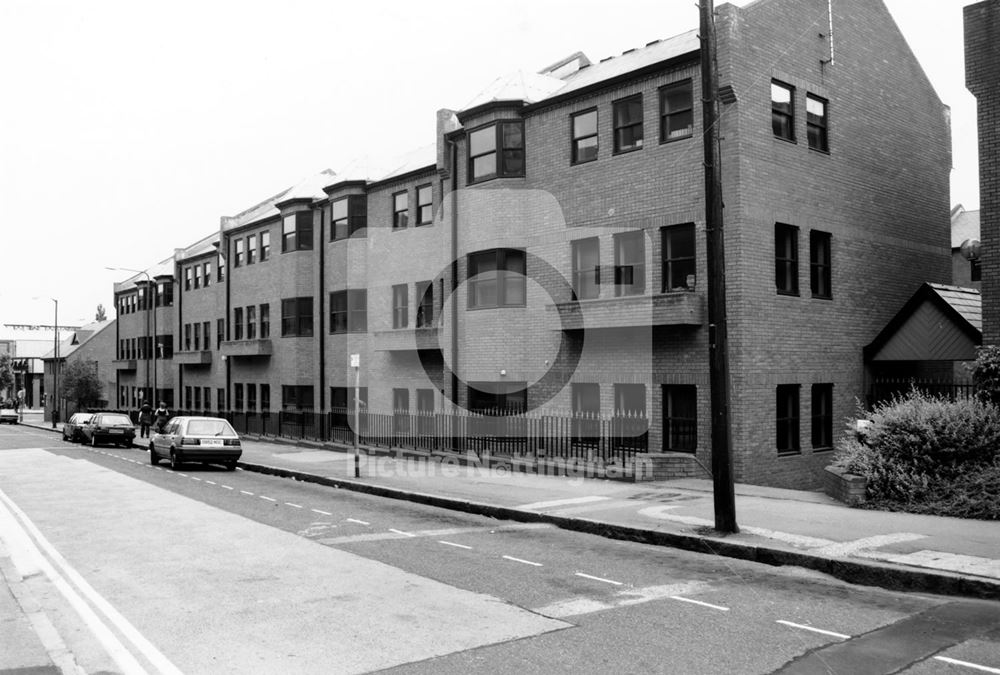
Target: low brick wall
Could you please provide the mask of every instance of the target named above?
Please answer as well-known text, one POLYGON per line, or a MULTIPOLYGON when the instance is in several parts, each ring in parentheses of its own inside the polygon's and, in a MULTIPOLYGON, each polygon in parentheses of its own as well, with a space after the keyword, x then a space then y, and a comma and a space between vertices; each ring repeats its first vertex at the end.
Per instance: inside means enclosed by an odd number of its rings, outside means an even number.
POLYGON ((827 466, 824 472, 824 484, 825 492, 832 497, 851 506, 855 506, 864 502, 866 497, 867 480, 862 476, 849 473, 839 467, 827 466))
POLYGON ((659 481, 683 478, 701 478, 710 477, 710 473, 698 462, 694 454, 673 452, 674 453, 645 453, 636 455, 635 478, 636 482, 649 481, 659 481))

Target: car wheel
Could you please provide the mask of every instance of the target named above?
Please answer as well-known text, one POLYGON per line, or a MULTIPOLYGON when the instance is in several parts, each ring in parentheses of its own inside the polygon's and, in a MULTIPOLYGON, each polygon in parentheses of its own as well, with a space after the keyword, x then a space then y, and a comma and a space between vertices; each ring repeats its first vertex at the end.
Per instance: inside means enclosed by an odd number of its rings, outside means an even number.
POLYGON ((171 469, 175 470, 179 470, 182 465, 182 461, 180 456, 175 450, 171 449, 170 454, 170 463, 171 469))
POLYGON ((237 467, 237 461, 235 460, 230 460, 226 462, 225 463, 225 467, 227 471, 235 471, 237 467))
POLYGON ((64 442, 68 442, 69 440, 64 430, 62 433, 62 441, 64 442))
POLYGON ((91 436, 91 446, 96 448, 98 445, 97 437, 96 433, 91 436))
POLYGON ((149 447, 150 457, 150 461, 151 465, 156 466, 158 465, 160 460, 154 449, 153 445, 151 443, 149 447))

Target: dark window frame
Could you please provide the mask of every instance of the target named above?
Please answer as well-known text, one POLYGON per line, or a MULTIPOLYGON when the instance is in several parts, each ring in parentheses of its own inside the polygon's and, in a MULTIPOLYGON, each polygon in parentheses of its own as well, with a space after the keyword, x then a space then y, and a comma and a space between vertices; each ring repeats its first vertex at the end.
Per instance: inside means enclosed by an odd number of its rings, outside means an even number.
POLYGON ((467 140, 467 183, 470 185, 498 178, 505 178, 524 177, 526 173, 526 143, 523 120, 515 120, 505 119, 497 120, 468 131, 466 136, 467 140), (492 129, 494 133, 492 149, 486 150, 474 155, 472 147, 472 137, 487 130, 492 129), (475 171, 475 160, 489 156, 494 155, 494 172, 476 176, 475 171), (507 126, 517 127, 520 140, 519 146, 512 144, 507 146, 504 131, 507 126), (508 168, 508 161, 515 161, 520 160, 520 168, 508 168))
POLYGON ((635 230, 627 232, 614 234, 614 281, 615 297, 624 297, 641 295, 645 294, 646 286, 646 264, 645 260, 646 248, 646 238, 644 230, 635 230), (641 262, 625 265, 623 243, 633 239, 638 240, 641 244, 641 262))
POLYGON ((833 450, 833 416, 832 412, 833 394, 833 383, 816 383, 811 386, 811 396, 812 446, 814 452, 833 450))
POLYGON ((281 337, 312 337, 314 332, 313 327, 313 298, 308 296, 281 299, 281 337))
POLYGON ((367 289, 347 289, 339 291, 331 292, 329 296, 329 334, 360 333, 367 332, 367 289))
POLYGON ((813 298, 829 300, 833 298, 832 291, 832 233, 816 230, 810 230, 810 283, 811 293, 813 298))
POLYGON ((613 144, 613 155, 619 155, 641 150, 644 143, 644 116, 643 97, 642 93, 637 93, 612 102, 613 144), (629 120, 622 121, 619 114, 627 110, 629 106, 638 101, 639 121, 629 120), (638 128, 638 135, 633 134, 630 145, 626 146, 623 142, 623 135, 626 130, 638 128))
POLYGON ((776 412, 775 417, 776 449, 779 456, 794 455, 801 454, 801 423, 800 394, 801 384, 783 384, 776 386, 776 412))
POLYGON ((524 249, 508 248, 498 248, 468 253, 466 260, 467 264, 468 296, 467 308, 471 310, 517 307, 525 307, 527 303, 527 257, 524 249), (491 279, 474 279, 480 275, 478 269, 479 263, 474 261, 494 256, 493 280, 496 285, 496 304, 479 304, 475 298, 480 285, 489 283, 491 279), (508 302, 509 288, 520 287, 521 302, 508 302), (520 272, 515 269, 508 269, 509 261, 519 257, 522 262, 521 266, 524 271, 520 272))
POLYGON ((587 237, 571 241, 571 262, 572 288, 575 295, 578 300, 596 299, 600 297, 601 272, 600 257, 600 237, 587 237), (597 264, 592 267, 586 268, 581 268, 581 259, 584 247, 592 245, 596 248, 597 264), (593 276, 592 284, 587 277, 593 276))
POLYGON ((237 307, 233 309, 233 340, 238 341, 243 339, 244 331, 244 323, 243 325, 244 316, 242 307, 237 307))
POLYGON ((415 309, 415 328, 429 328, 434 326, 434 290, 432 281, 421 281, 414 284, 416 304, 415 309))
POLYGON ((269 339, 270 335, 269 303, 261 303, 258 307, 260 334, 260 339, 269 339))
POLYGON ((415 188, 416 204, 416 227, 428 225, 433 223, 433 185, 429 183, 427 184, 419 185, 415 188), (426 201, 423 200, 426 195, 426 201))
POLYGON ((599 156, 599 115, 597 107, 593 107, 570 114, 571 158, 571 164, 576 165, 596 161, 599 156), (594 118, 593 133, 579 133, 577 127, 578 120, 592 114, 594 118), (589 151, 592 146, 582 146, 580 143, 591 139, 595 142, 592 148, 593 156, 581 156, 583 151, 589 151))
POLYGON ((392 286, 392 329, 404 329, 408 327, 408 301, 409 289, 407 284, 396 284, 392 286))
POLYGON ((660 144, 677 141, 693 137, 694 133, 694 89, 693 82, 691 78, 661 86, 658 91, 659 95, 660 117, 659 124, 660 144), (674 109, 668 109, 671 93, 687 89, 687 106, 674 109), (682 119, 686 116, 690 117, 690 124, 682 129, 687 131, 681 135, 671 137, 671 122, 677 119, 682 119))
POLYGON ((771 106, 772 132, 775 138, 789 142, 795 143, 795 87, 778 80, 772 79, 770 83, 771 89, 771 106), (775 95, 775 89, 786 91, 789 99, 787 102, 776 100, 775 95))
POLYGON ((270 230, 264 230, 259 233, 259 258, 260 262, 264 262, 270 258, 270 230))
POLYGON ((249 265, 257 263, 257 256, 258 252, 257 247, 257 237, 256 233, 253 233, 246 236, 246 264, 249 265))
POLYGON ((775 223, 774 235, 775 247, 775 287, 778 295, 799 296, 799 272, 798 239, 799 227, 783 223, 775 223))
POLYGON ((284 215, 282 219, 282 253, 300 251, 313 250, 314 229, 313 224, 313 213, 307 210, 284 215))
POLYGON ((697 282, 697 233, 694 223, 684 223, 673 225, 665 226, 660 229, 661 237, 661 292, 690 291, 695 289, 697 282), (676 250, 682 247, 680 237, 690 242, 691 248, 690 252, 676 250), (694 276, 694 284, 688 285, 687 276, 694 276), (683 284, 679 283, 683 277, 683 284))
POLYGON ((238 268, 244 264, 244 252, 245 240, 242 238, 238 238, 234 240, 234 248, 233 267, 238 268))
POLYGON ((409 190, 402 190, 392 194, 392 230, 398 230, 407 229, 409 222, 409 190), (400 199, 405 203, 400 206, 400 199))
POLYGON ((828 99, 806 92, 806 122, 808 147, 813 150, 829 154, 829 103, 828 99), (822 106, 822 115, 818 115, 810 111, 810 103, 816 103, 822 106))

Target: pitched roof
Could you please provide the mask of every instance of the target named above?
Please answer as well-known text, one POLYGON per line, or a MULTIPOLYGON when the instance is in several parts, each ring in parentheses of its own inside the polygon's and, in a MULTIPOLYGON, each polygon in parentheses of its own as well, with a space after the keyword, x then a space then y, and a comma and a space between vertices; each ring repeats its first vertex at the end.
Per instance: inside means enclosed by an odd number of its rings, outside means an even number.
POLYGON ((975 348, 982 343, 981 293, 976 289, 930 283, 924 283, 869 345, 864 348, 864 358, 866 362, 878 361, 971 360, 975 358, 975 348))
POLYGON ((320 199, 326 196, 322 188, 334 182, 337 175, 332 169, 326 169, 304 179, 298 183, 259 203, 254 205, 232 217, 222 217, 222 230, 227 231, 254 222, 279 215, 280 211, 275 205, 287 200, 298 198, 320 199))
MULTIPOLYGON (((72 332, 66 337, 61 340, 59 346, 59 356, 61 360, 67 357, 99 333, 113 325, 116 320, 106 320, 104 321, 92 322, 72 332)), ((38 355, 44 359, 54 359, 54 350, 50 347, 46 353, 38 355)))

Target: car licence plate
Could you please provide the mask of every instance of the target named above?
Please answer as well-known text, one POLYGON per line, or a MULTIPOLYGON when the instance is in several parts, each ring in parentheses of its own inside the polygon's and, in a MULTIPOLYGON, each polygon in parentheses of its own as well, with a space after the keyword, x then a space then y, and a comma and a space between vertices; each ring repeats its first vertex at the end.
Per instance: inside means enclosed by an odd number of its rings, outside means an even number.
POLYGON ((110 432, 112 434, 122 434, 124 433, 124 429, 111 429, 110 432))
POLYGON ((225 442, 221 439, 206 439, 202 441, 202 445, 209 446, 223 446, 225 442))

